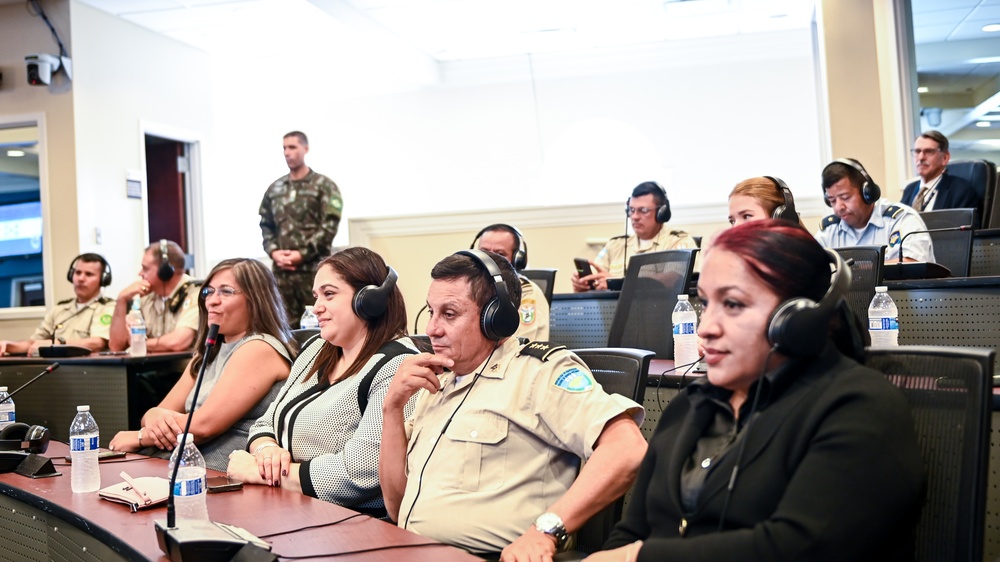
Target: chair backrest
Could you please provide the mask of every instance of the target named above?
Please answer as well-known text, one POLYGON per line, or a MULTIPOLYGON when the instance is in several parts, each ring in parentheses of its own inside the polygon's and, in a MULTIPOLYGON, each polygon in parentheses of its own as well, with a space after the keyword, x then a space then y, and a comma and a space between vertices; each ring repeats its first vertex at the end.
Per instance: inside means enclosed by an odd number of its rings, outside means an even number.
POLYGON ((320 329, 316 328, 307 328, 301 329, 292 330, 293 339, 297 347, 298 351, 301 351, 303 345, 312 337, 320 333, 320 329))
MULTIPOLYGON (((986 160, 969 160, 967 161, 951 161, 946 168, 949 174, 965 179, 970 183, 976 192, 980 203, 979 214, 982 220, 981 226, 990 228, 990 221, 1000 220, 1000 216, 993 216, 992 209, 998 203, 996 199, 997 172, 994 164, 986 160)), ((977 223, 976 228, 980 227, 977 223)))
POLYGON ((418 335, 409 335, 408 337, 413 341, 419 351, 426 353, 433 353, 433 348, 429 336, 425 334, 420 334, 418 335))
POLYGON ((532 281, 541 288, 548 303, 551 305, 554 287, 554 281, 558 269, 551 268, 547 269, 523 269, 520 274, 532 281))
POLYGON ((627 347, 652 350, 658 359, 673 359, 673 340, 671 315, 679 294, 685 294, 691 279, 697 248, 638 254, 629 258, 629 263, 608 339, 608 347, 627 347))
POLYGON ((927 495, 916 532, 916 561, 957 560, 983 560, 984 536, 989 453, 990 403, 995 349, 920 346, 900 346, 895 348, 868 349, 866 364, 882 373, 903 392, 910 404, 916 430, 928 477, 927 495))
MULTIPOLYGON (((953 277, 969 277, 972 252, 972 242, 974 231, 970 229, 965 231, 937 232, 930 233, 936 262, 948 268, 951 272, 953 277)), ((976 209, 946 209, 921 212, 920 215, 929 229, 949 228, 970 225, 974 225, 976 220, 976 209)))
POLYGON ((868 327, 868 308, 875 294, 875 288, 883 283, 883 270, 885 246, 856 246, 835 249, 846 261, 850 260, 852 276, 850 286, 846 298, 849 307, 864 327, 868 327))
MULTIPOLYGON (((628 348, 593 348, 573 350, 586 364, 606 392, 620 394, 642 405, 651 361, 655 355, 652 351, 628 348)), ((614 526, 622 517, 624 502, 624 495, 586 522, 577 533, 576 550, 589 554, 598 551, 609 536, 614 526)))

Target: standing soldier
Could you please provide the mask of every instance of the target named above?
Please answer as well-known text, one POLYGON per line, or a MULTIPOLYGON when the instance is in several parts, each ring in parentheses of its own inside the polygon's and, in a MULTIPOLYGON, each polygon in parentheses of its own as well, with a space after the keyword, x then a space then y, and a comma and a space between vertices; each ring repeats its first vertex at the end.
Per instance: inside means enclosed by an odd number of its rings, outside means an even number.
POLYGON ((278 286, 285 303, 290 327, 297 327, 305 306, 312 303, 312 282, 317 264, 331 253, 332 242, 338 230, 343 204, 339 189, 331 179, 315 172, 305 165, 304 158, 309 149, 308 140, 304 133, 294 130, 283 137, 284 156, 290 172, 271 184, 265 194, 259 210, 264 249, 271 257, 278 286))

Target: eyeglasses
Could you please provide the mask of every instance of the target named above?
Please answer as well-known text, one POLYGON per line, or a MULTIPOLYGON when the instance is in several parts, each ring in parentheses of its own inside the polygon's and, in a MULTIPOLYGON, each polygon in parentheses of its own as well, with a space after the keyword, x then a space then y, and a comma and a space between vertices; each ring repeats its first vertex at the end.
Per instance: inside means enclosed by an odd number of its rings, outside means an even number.
POLYGON ((656 208, 642 207, 637 208, 631 207, 627 207, 626 211, 628 216, 632 216, 637 213, 644 216, 656 211, 656 208))
POLYGON ((910 150, 911 154, 915 156, 922 154, 929 156, 931 156, 939 152, 944 152, 939 148, 929 148, 921 149, 915 148, 910 150))
POLYGON ((213 287, 203 287, 201 291, 201 295, 204 299, 210 297, 217 292, 223 298, 229 298, 242 293, 242 291, 237 290, 229 286, 223 286, 217 289, 213 287))

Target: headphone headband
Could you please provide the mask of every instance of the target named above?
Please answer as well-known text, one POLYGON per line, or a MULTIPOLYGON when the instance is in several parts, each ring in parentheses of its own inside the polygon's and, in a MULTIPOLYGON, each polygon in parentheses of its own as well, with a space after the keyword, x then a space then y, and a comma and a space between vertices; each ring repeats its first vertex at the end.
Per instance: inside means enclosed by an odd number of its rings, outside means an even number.
MULTIPOLYGON (((863 166, 856 160, 849 158, 838 158, 826 165, 823 170, 823 175, 829 167, 834 164, 841 164, 849 167, 855 170, 862 176, 863 183, 860 187, 862 199, 868 204, 873 204, 881 197, 881 189, 874 181, 863 166)), ((826 199, 824 190, 824 202, 829 206, 831 206, 830 202, 826 199)))
POLYGON ((102 269, 100 279, 100 287, 106 287, 110 285, 112 281, 112 274, 111 267, 104 257, 99 254, 93 253, 85 253, 77 256, 72 260, 67 272, 67 279, 71 284, 73 281, 73 277, 77 263, 84 257, 95 258, 97 259, 89 259, 85 262, 100 262, 102 269))
POLYGON ((490 340, 499 341, 512 335, 516 332, 519 325, 519 313, 510 298, 508 290, 500 269, 491 257, 478 249, 457 251, 455 255, 463 255, 471 258, 483 268, 488 276, 493 282, 495 295, 482 310, 480 326, 483 334, 490 340))
POLYGON ((470 249, 478 249, 477 243, 485 233, 496 230, 505 231, 512 233, 515 239, 516 247, 513 256, 512 264, 516 272, 520 272, 527 267, 528 259, 528 248, 526 240, 524 236, 519 229, 511 225, 504 223, 494 223, 480 230, 473 239, 470 249))
POLYGON ((772 213, 771 218, 784 220, 795 223, 799 223, 799 217, 795 207, 794 198, 789 188, 785 182, 779 178, 771 176, 762 176, 773 182, 785 202, 781 205, 776 207, 772 213))

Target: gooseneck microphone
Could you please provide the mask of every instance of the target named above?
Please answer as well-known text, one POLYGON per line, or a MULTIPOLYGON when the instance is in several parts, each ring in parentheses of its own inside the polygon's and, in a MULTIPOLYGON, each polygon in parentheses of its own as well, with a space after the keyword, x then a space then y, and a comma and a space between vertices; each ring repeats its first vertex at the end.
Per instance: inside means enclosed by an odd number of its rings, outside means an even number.
POLYGON ((185 520, 182 527, 176 526, 176 518, 174 490, 186 439, 189 432, 208 361, 207 358, 218 337, 219 325, 209 324, 203 357, 192 397, 192 407, 183 431, 176 448, 178 455, 169 479, 169 486, 166 521, 158 520, 154 521, 158 544, 163 552, 174 562, 193 562, 223 560, 231 560, 239 553, 248 550, 254 551, 256 558, 246 558, 251 560, 270 561, 277 560, 276 556, 266 551, 270 550, 270 545, 241 528, 216 522, 195 520, 185 520))
POLYGON ((15 390, 9 393, 7 397, 0 401, 0 403, 13 398, 12 397, 16 394, 33 383, 44 375, 50 373, 60 367, 59 362, 54 362, 48 366, 40 373, 15 390))
POLYGON ((900 242, 900 250, 897 264, 898 263, 902 265, 904 258, 903 242, 910 236, 914 234, 925 233, 937 233, 942 232, 963 231, 972 230, 972 225, 963 225, 963 226, 944 228, 921 230, 912 231, 903 236, 900 242))

